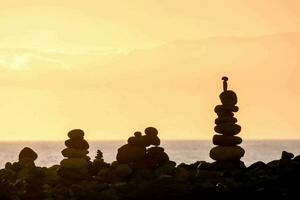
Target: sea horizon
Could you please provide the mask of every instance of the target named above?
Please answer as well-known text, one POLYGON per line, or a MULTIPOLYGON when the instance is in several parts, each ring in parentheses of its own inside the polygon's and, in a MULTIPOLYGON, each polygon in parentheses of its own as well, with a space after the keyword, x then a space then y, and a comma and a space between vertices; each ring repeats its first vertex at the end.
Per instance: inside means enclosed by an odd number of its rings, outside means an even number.
MULTIPOLYGON (((61 163, 59 162, 64 159, 61 152, 65 147, 64 141, 4 141, 0 141, 0 168, 3 168, 6 162, 17 162, 19 153, 24 147, 31 147, 38 155, 36 162, 36 166, 47 167, 61 163)), ((255 162, 260 161, 267 163, 273 160, 280 159, 282 151, 287 151, 293 153, 295 156, 300 154, 300 139, 295 140, 287 139, 257 140, 245 139, 241 145, 244 148, 246 153, 242 159, 247 167, 248 166, 255 162)), ((160 146, 164 148, 166 153, 169 155, 170 160, 174 161, 178 164, 183 163, 191 164, 200 161, 214 162, 209 156, 209 151, 214 146, 211 140, 162 140, 160 146)), ((116 160, 116 155, 119 147, 127 143, 127 140, 86 140, 90 143, 89 155, 93 161, 96 154, 97 150, 101 150, 105 161, 110 163, 116 160)))

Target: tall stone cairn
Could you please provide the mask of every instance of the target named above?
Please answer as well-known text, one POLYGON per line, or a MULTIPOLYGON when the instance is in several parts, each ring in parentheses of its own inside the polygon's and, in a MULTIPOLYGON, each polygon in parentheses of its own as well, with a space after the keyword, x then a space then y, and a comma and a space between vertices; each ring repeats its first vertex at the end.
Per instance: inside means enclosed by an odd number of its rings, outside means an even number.
POLYGON ((72 179, 76 180, 81 179, 85 179, 88 175, 88 167, 90 163, 90 157, 87 156, 88 152, 89 145, 88 143, 84 138, 84 133, 82 130, 78 129, 73 129, 75 130, 71 130, 68 134, 69 139, 65 141, 66 148, 62 151, 62 155, 66 158, 60 162, 60 167, 58 173, 60 176, 66 179, 72 179))
POLYGON ((229 78, 225 77, 222 77, 223 83, 223 92, 219 95, 222 105, 217 105, 214 110, 217 114, 218 118, 214 120, 216 125, 214 129, 216 133, 213 137, 213 144, 218 146, 212 148, 210 151, 210 157, 218 163, 222 167, 227 168, 228 164, 235 167, 238 166, 244 166, 243 162, 240 161, 241 157, 243 157, 245 152, 243 148, 237 145, 242 144, 242 137, 235 136, 241 132, 241 126, 237 124, 237 120, 234 116, 234 112, 236 112, 240 109, 236 106, 237 102, 237 97, 236 93, 230 90, 227 90, 228 86, 227 82, 229 78))

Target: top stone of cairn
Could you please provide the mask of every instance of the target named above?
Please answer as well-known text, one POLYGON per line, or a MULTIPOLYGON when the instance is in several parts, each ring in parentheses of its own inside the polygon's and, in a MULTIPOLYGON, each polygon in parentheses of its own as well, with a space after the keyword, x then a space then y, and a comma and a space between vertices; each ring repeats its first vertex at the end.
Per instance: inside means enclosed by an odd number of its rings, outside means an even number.
POLYGON ((237 104, 237 97, 236 93, 230 90, 227 90, 228 86, 227 81, 228 81, 228 77, 224 76, 223 78, 222 76, 223 84, 223 91, 220 95, 220 97, 219 95, 221 101, 223 105, 228 106, 233 106, 237 104))

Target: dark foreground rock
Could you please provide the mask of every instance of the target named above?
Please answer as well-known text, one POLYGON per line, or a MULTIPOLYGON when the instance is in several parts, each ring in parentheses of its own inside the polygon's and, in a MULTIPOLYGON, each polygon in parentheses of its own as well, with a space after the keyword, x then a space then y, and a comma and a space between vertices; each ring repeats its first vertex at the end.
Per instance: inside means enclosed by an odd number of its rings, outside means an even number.
MULTIPOLYGON (((247 167, 240 161, 217 161, 212 163, 200 161, 190 164, 183 163, 178 165, 164 157, 155 157, 156 161, 162 161, 160 165, 154 168, 138 168, 131 166, 131 164, 120 163, 116 161, 110 164, 103 162, 102 154, 99 150, 97 156, 93 162, 88 171, 75 169, 76 165, 71 169, 65 171, 64 175, 74 178, 74 175, 78 176, 77 180, 71 181, 61 177, 58 173, 62 173, 58 165, 50 167, 24 166, 18 162, 6 164, 5 168, 0 170, 0 199, 82 199, 126 200, 151 199, 173 200, 184 199, 188 200, 205 198, 214 199, 251 199, 256 198, 260 199, 264 198, 269 199, 293 199, 294 195, 298 194, 298 190, 300 177, 300 160, 298 155, 293 160, 291 154, 283 153, 282 157, 278 156, 280 159, 267 163, 259 161, 247 167), (98 169, 91 171, 91 167, 98 169)), ((149 155, 158 153, 164 151, 161 147, 148 149, 149 155)), ((32 159, 36 156, 30 156, 32 159)), ((35 155, 31 153, 27 155, 35 155)))

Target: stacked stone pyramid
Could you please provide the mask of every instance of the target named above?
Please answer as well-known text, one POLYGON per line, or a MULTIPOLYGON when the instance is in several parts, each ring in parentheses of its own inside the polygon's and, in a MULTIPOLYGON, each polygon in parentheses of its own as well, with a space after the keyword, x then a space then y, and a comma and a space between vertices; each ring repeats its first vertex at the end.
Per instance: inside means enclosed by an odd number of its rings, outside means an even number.
POLYGON ((212 148, 210 152, 210 157, 214 160, 218 162, 229 162, 240 161, 241 157, 243 157, 245 152, 243 148, 237 145, 242 144, 242 138, 237 136, 241 130, 241 126, 237 124, 237 120, 234 116, 234 112, 236 112, 240 109, 236 106, 237 102, 237 97, 236 93, 230 90, 227 90, 228 85, 227 84, 228 78, 223 76, 223 92, 219 95, 222 105, 218 105, 215 107, 215 111, 219 117, 215 121, 216 125, 214 129, 216 133, 213 137, 213 144, 218 146, 212 148))
POLYGON ((62 151, 62 155, 66 158, 61 161, 60 166, 58 173, 61 177, 69 179, 83 179, 87 177, 88 173, 88 166, 90 163, 90 158, 86 155, 90 152, 87 151, 89 147, 89 146, 88 142, 84 139, 84 133, 82 130, 78 129, 73 129, 75 130, 71 130, 68 134, 69 139, 65 141, 66 148, 62 151))

